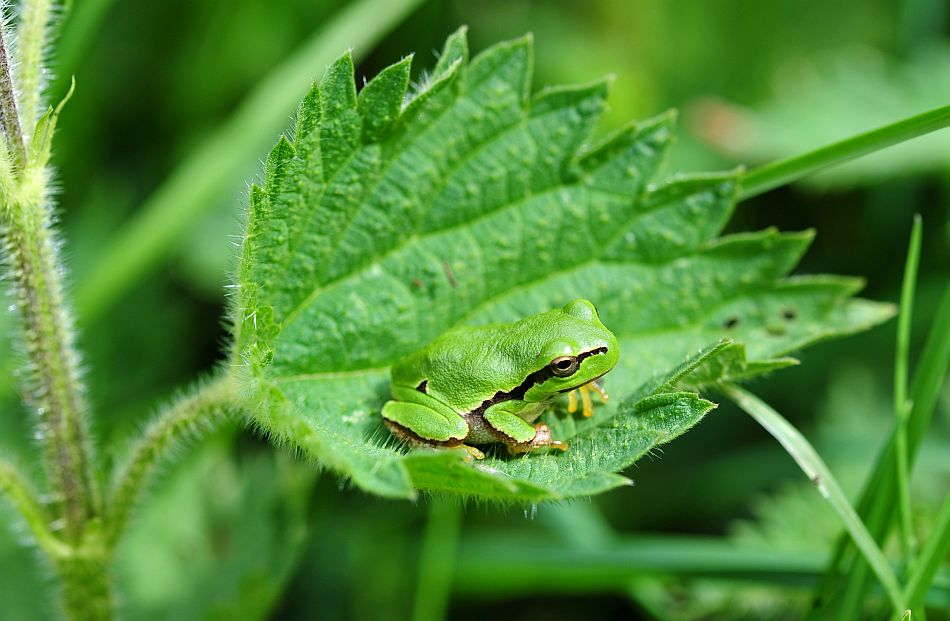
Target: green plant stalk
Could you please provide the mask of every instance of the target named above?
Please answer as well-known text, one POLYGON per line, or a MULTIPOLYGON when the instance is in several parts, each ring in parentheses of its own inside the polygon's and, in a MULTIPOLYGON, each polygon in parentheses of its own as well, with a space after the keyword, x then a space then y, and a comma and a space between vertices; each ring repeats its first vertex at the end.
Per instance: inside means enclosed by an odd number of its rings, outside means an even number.
POLYGON ((643 576, 675 576, 717 578, 742 581, 751 584, 764 584, 806 588, 812 585, 823 565, 823 555, 807 551, 777 551, 771 548, 738 546, 722 538, 687 535, 649 535, 623 536, 604 543, 589 545, 574 545, 547 532, 532 531, 515 534, 506 533, 467 533, 462 537, 456 562, 454 592, 466 595, 504 597, 544 593, 625 592, 631 580, 643 576))
POLYGON ((23 134, 28 140, 32 135, 39 116, 41 97, 45 85, 44 72, 44 54, 47 44, 47 35, 51 19, 52 3, 48 0, 31 0, 22 2, 16 39, 16 52, 17 63, 15 76, 19 97, 18 103, 23 134))
POLYGON ((159 461, 172 449, 195 437, 234 420, 230 414, 238 409, 237 400, 237 383, 229 376, 225 375, 207 384, 193 394, 181 400, 172 407, 162 413, 152 422, 133 448, 128 459, 118 470, 107 497, 107 513, 104 540, 106 546, 112 549, 124 532, 135 504, 144 493, 159 461))
POLYGON ((720 387, 725 394, 777 439, 817 488, 820 494, 832 505, 852 539, 877 576, 897 614, 901 615, 907 608, 903 592, 888 561, 850 504, 834 477, 821 458, 800 432, 776 411, 750 393, 734 385, 726 384, 720 387))
POLYGON ((905 597, 911 609, 922 611, 925 596, 936 575, 942 561, 950 551, 950 494, 947 494, 939 512, 932 532, 925 545, 905 587, 905 597))
POLYGON ((323 69, 346 46, 370 46, 421 4, 421 0, 364 0, 345 8, 264 79, 244 101, 230 120, 208 139, 175 170, 167 181, 145 202, 132 221, 127 224, 104 250, 77 290, 78 315, 85 321, 96 317, 155 264, 164 259, 182 237, 182 233, 205 211, 215 205, 223 192, 238 178, 249 162, 270 144, 305 91, 315 72, 323 69))
MULTIPOLYGON (((12 164, 16 166, 21 166, 25 159, 25 149, 17 109, 16 89, 13 82, 11 67, 7 52, 7 29, 4 15, 0 12, 0 121, 5 139, 4 146, 10 145, 5 149, 5 159, 9 158, 11 149, 14 160, 12 164)), ((5 166, 4 176, 13 175, 12 167, 5 166)), ((13 185, 9 182, 4 185, 13 185)))
POLYGON ((29 528, 38 546, 52 557, 61 556, 67 552, 66 546, 49 530, 50 520, 45 508, 41 504, 35 492, 22 475, 13 465, 4 460, 0 460, 0 494, 5 495, 10 503, 22 517, 29 528))
MULTIPOLYGON (((917 453, 930 424, 943 383, 950 365, 950 284, 942 295, 910 388, 912 406, 907 427, 908 466, 911 473, 917 453)), ((868 587, 867 565, 861 562, 859 557, 849 557, 850 541, 843 537, 836 547, 835 553, 820 584, 816 601, 825 603, 812 609, 808 619, 827 618, 827 613, 836 618, 854 618, 855 614, 841 613, 842 608, 857 610, 868 587), (829 613, 828 606, 836 609, 829 613), (845 580, 842 587, 839 580, 845 580)), ((882 542, 888 532, 894 510, 893 499, 896 493, 896 483, 893 465, 895 461, 897 427, 896 425, 889 442, 876 461, 874 470, 865 487, 858 503, 858 512, 877 542, 882 542)))
POLYGON ((430 500, 429 514, 419 560, 418 580, 412 617, 412 621, 440 621, 446 617, 454 574, 455 558, 458 542, 461 520, 461 510, 457 501, 451 498, 437 497, 430 500))
POLYGON ((913 302, 920 255, 922 224, 918 214, 914 219, 906 261, 899 310, 894 375, 894 411, 896 418, 896 449, 895 453, 898 495, 900 511, 901 541, 905 566, 909 569, 912 564, 916 546, 912 518, 912 509, 909 489, 910 485, 907 444, 907 427, 910 411, 910 405, 907 400, 909 347, 913 309, 913 302))
MULTIPOLYGON (((466 597, 491 598, 509 598, 530 595, 552 594, 625 593, 631 581, 638 578, 675 576, 725 581, 732 585, 764 585, 792 590, 810 590, 819 578, 826 563, 825 553, 804 550, 795 551, 757 545, 738 545, 722 537, 640 534, 633 536, 620 536, 611 541, 592 545, 574 545, 552 533, 533 529, 515 534, 504 532, 467 532, 461 539, 456 558, 454 592, 466 597)), ((950 596, 950 573, 936 569, 931 586, 922 590, 927 593, 928 603, 944 611, 950 596)))
MULTIPOLYGON (((88 438, 87 408, 79 376, 79 357, 75 348, 70 316, 64 299, 61 264, 57 256, 48 197, 48 174, 45 161, 37 162, 38 166, 29 165, 24 153, 19 153, 14 162, 6 157, 0 177, 1 208, 4 246, 16 303, 22 319, 25 348, 31 365, 32 403, 36 409, 50 495, 54 508, 52 519, 63 523, 63 540, 75 543, 81 538, 84 524, 97 513, 97 493, 89 462, 91 450, 88 438)), ((0 68, 0 98, 3 102, 4 124, 7 148, 4 155, 23 147, 9 73, 3 73, 10 65, 3 61, 0 68)), ((5 60, 5 45, 0 45, 0 59, 5 60)))
POLYGON ((740 201, 754 197, 781 186, 786 185, 826 168, 950 126, 950 105, 948 105, 886 125, 881 127, 799 155, 767 164, 751 170, 743 177, 743 188, 739 197, 740 201))
POLYGON ((56 569, 62 584, 61 594, 63 606, 70 621, 108 621, 114 618, 115 605, 110 568, 111 559, 104 549, 98 548, 83 553, 58 560, 56 569))

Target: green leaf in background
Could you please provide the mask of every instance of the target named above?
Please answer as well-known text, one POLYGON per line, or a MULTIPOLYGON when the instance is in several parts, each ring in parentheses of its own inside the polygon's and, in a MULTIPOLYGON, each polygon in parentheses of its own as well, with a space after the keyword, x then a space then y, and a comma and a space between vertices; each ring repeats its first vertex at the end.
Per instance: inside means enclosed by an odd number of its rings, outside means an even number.
POLYGON ((605 106, 607 82, 552 88, 530 95, 532 52, 530 37, 496 45, 469 62, 464 31, 450 37, 434 71, 408 94, 409 58, 389 67, 357 93, 349 53, 334 63, 301 104, 292 141, 283 137, 267 158, 265 187, 253 186, 234 306, 234 364, 257 403, 256 422, 275 439, 293 444, 371 492, 406 498, 420 488, 483 497, 532 501, 592 494, 626 483, 616 472, 696 423, 712 404, 681 388, 694 389, 723 378, 740 379, 791 363, 784 355, 819 339, 863 329, 892 315, 891 307, 851 298, 861 282, 843 277, 786 277, 810 242, 811 233, 782 234, 773 230, 717 238, 733 209, 738 187, 732 174, 677 178, 656 185, 651 182, 672 138, 672 114, 633 124, 592 145, 590 135, 605 106), (614 400, 588 421, 551 415, 549 422, 573 447, 564 454, 536 454, 515 458, 494 454, 479 463, 464 463, 461 451, 401 450, 381 425, 379 411, 388 394, 388 366, 455 325, 508 321, 553 308, 579 296, 592 300, 621 342, 621 362, 605 380, 614 400), (721 341, 724 337, 747 343, 746 347, 721 341))
POLYGON ((140 511, 118 549, 118 569, 121 597, 128 618, 155 620, 268 619, 295 569, 307 537, 309 494, 316 476, 313 469, 291 457, 262 450, 246 450, 240 459, 235 458, 234 436, 217 437, 174 468, 173 472, 140 511))
MULTIPOLYGON (((921 112, 946 105, 950 97, 950 46, 931 46, 920 50, 908 59, 899 61, 868 48, 839 50, 814 62, 803 60, 796 65, 788 66, 777 76, 778 96, 753 110, 717 103, 707 103, 696 107, 693 124, 706 141, 715 147, 749 163, 767 162, 796 153, 804 153, 830 142, 846 138, 921 112), (803 110, 821 111, 815 114, 802 114, 803 110)), ((950 165, 950 131, 939 131, 865 156, 806 178, 803 182, 811 186, 848 188, 877 183, 883 179, 946 171, 950 165)))

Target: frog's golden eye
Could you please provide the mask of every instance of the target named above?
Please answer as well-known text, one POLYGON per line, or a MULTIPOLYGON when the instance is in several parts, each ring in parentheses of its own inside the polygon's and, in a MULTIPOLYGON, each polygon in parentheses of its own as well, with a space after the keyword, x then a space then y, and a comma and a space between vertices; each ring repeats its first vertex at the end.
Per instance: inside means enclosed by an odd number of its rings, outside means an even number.
POLYGON ((573 356, 559 356, 553 360, 549 365, 551 372, 558 377, 567 377, 572 375, 578 370, 579 366, 578 359, 573 356))

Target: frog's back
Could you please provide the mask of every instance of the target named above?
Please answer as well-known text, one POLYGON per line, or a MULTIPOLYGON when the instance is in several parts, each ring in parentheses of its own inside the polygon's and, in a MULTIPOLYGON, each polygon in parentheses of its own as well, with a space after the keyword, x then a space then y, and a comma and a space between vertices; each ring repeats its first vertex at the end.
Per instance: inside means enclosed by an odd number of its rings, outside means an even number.
POLYGON ((497 391, 517 385, 521 380, 511 374, 519 361, 513 359, 512 324, 493 324, 484 326, 456 328, 443 334, 429 345, 400 360, 392 367, 392 380, 394 385, 421 389, 461 412, 472 410, 497 391))

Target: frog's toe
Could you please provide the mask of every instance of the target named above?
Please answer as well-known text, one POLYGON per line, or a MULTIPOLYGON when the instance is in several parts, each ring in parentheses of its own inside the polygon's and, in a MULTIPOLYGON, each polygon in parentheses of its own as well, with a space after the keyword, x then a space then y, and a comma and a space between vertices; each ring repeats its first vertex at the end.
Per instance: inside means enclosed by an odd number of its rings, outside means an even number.
POLYGON ((470 462, 474 460, 481 460, 485 458, 485 454, 480 450, 476 447, 464 444, 459 445, 469 453, 465 461, 470 462))
POLYGON ((534 426, 535 432, 534 437, 529 441, 516 444, 509 444, 508 449, 510 453, 515 454, 529 452, 536 449, 547 448, 554 448, 563 451, 568 450, 569 446, 567 442, 553 439, 550 427, 544 423, 539 423, 534 426))

